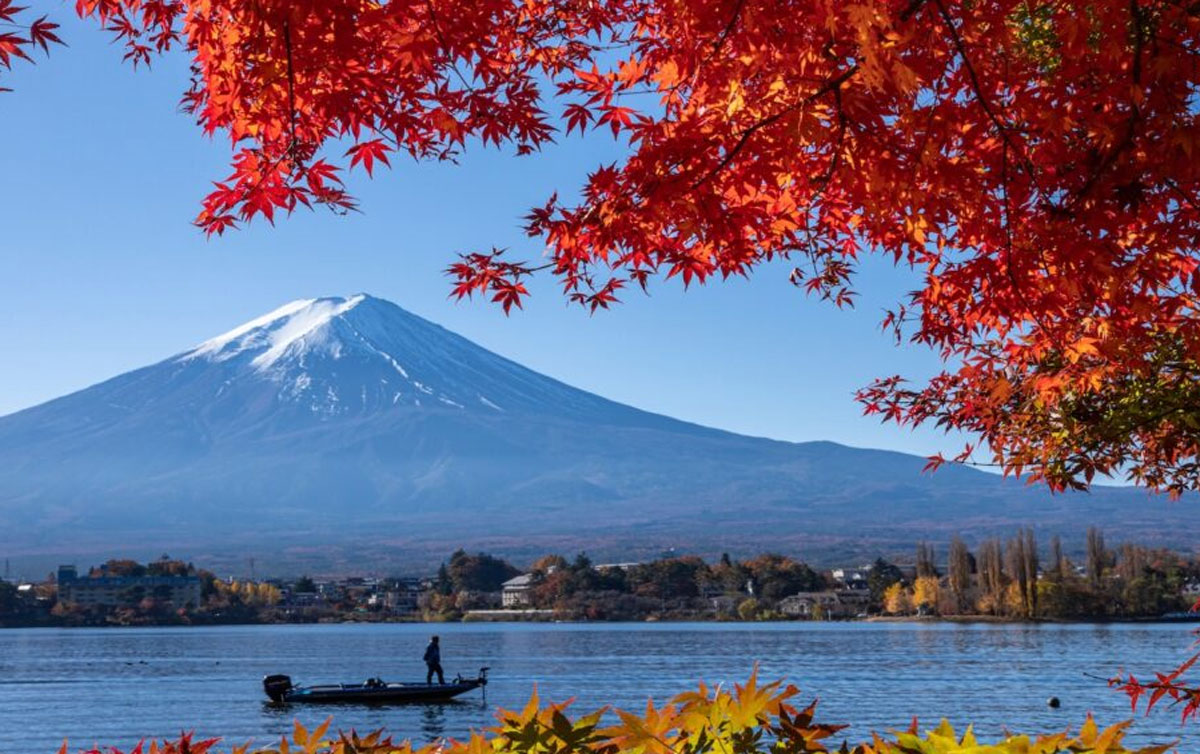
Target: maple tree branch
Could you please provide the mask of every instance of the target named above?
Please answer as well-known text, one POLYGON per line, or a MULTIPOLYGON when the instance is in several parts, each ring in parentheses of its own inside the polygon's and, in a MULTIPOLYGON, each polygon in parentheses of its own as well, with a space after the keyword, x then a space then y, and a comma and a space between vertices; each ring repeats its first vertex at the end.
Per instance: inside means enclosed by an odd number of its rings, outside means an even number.
POLYGON ((926 4, 927 0, 913 0, 899 15, 899 19, 904 22, 906 22, 911 18, 926 4))
POLYGON ((716 166, 693 184, 690 188, 694 190, 708 181, 729 166, 753 135, 760 130, 776 122, 796 110, 837 89, 859 71, 859 63, 855 64, 841 74, 827 81, 823 85, 810 95, 770 116, 763 118, 742 132, 736 144, 730 149, 716 166))
POLYGON ((659 95, 672 92, 678 88, 677 84, 666 90, 656 88, 628 89, 613 92, 613 98, 618 98, 627 96, 648 95, 659 95))
POLYGON ((295 104, 295 79, 293 63, 292 41, 289 21, 285 20, 283 25, 288 79, 288 94, 290 141, 288 152, 293 162, 296 162, 295 155, 298 148, 296 133, 296 124, 297 114, 295 104))
MULTIPOLYGON (((780 112, 757 123, 744 132, 738 142, 715 168, 691 186, 693 190, 706 182, 729 165, 738 152, 744 147, 750 136, 757 131, 798 108, 813 101, 829 91, 833 91, 837 99, 839 124, 839 136, 838 149, 835 154, 826 178, 820 182, 826 183, 830 180, 840 161, 840 146, 843 142, 846 128, 846 119, 842 109, 839 90, 841 85, 852 77, 859 69, 860 64, 856 63, 842 74, 828 81, 818 90, 804 99, 780 112)), ((735 26, 744 5, 744 0, 739 0, 732 15, 714 46, 713 50, 706 60, 719 51, 735 26)), ((900 21, 908 21, 923 7, 927 0, 913 0, 899 14, 900 21)))
POLYGON ((1005 232, 1006 254, 1006 265, 1008 276, 1015 289, 1019 288, 1012 270, 1012 247, 1013 243, 1011 223, 1011 214, 1008 181, 1009 183, 1008 166, 1009 162, 1008 155, 1009 150, 1006 142, 1002 149, 1001 177, 1003 200, 1002 210, 1003 214, 1003 223, 1005 232))
POLYGON ((833 87, 833 93, 838 125, 838 134, 830 164, 825 172, 817 181, 822 185, 822 190, 832 180, 840 165, 846 134, 848 121, 842 103, 840 87, 833 87))
POLYGON ((718 53, 735 27, 741 15, 746 0, 738 0, 732 15, 718 38, 714 44, 712 54, 718 53))
POLYGON ((1163 44, 1172 47, 1192 56, 1200 56, 1200 51, 1178 40, 1166 38, 1155 35, 1153 40, 1159 44, 1163 44))
POLYGON ((1181 200, 1187 204, 1194 210, 1200 210, 1200 204, 1198 204, 1196 199, 1183 190, 1174 179, 1166 178, 1164 182, 1181 200))
POLYGON ((934 0, 958 55, 968 76, 976 101, 1000 134, 1004 143, 1013 149, 1018 156, 1032 182, 1037 186, 1037 175, 1036 170, 1025 154, 1012 140, 1009 127, 1000 119, 988 101, 974 67, 966 51, 965 44, 946 7, 943 0, 934 0))
MULTIPOLYGON (((1005 210, 1004 222, 1006 234, 1012 234, 1009 222, 1009 179, 1007 167, 1009 149, 1013 150, 1035 188, 1040 192, 1037 173, 1029 158, 1014 142, 1008 125, 999 118, 986 97, 974 66, 967 53, 965 44, 943 0, 935 0, 940 15, 966 72, 976 101, 1001 136, 1003 147, 1003 186, 1005 210)), ((1013 275, 1011 264, 1011 235, 1009 235, 1006 268, 1007 275, 1015 290, 1019 287, 1013 275)), ((1039 253, 1039 266, 1048 273, 1039 253)), ((1042 325, 1040 317, 1035 317, 1038 324, 1042 325)))
MULTIPOLYGON (((932 136, 932 127, 934 118, 937 112, 937 108, 942 100, 942 87, 945 80, 945 74, 940 74, 934 81, 932 86, 929 90, 932 96, 925 122, 920 144, 914 153, 919 155, 924 153, 932 136)), ((915 178, 919 165, 914 163, 911 175, 915 178)))
MULTIPOLYGON (((1020 295, 1020 286, 1013 269, 1012 259, 1013 255, 1012 213, 1010 197, 1009 180, 1009 144, 1005 141, 1002 148, 1002 164, 1001 175, 1003 198, 1003 220, 1005 235, 1005 263, 1006 273, 1014 292, 1020 295)), ((1007 54, 1004 59, 1005 75, 1005 85, 1007 90, 1009 68, 1007 54)), ((1039 251, 1039 263, 1044 267, 1044 262, 1041 261, 1039 251)))
POLYGON ((1148 708, 1147 713, 1157 704, 1158 699, 1165 695, 1171 699, 1171 708, 1187 702, 1191 706, 1200 701, 1200 688, 1178 683, 1174 680, 1158 681, 1146 683, 1134 680, 1131 676, 1128 680, 1120 675, 1111 678, 1107 678, 1088 672, 1084 672, 1085 677, 1107 682, 1110 687, 1122 690, 1134 697, 1136 706, 1137 698, 1147 691, 1159 692, 1151 698, 1148 708))
MULTIPOLYGON (((815 205, 829 186, 840 165, 846 136, 848 121, 844 111, 839 87, 835 87, 833 91, 838 123, 838 133, 830 163, 824 173, 814 181, 819 186, 806 203, 802 228, 813 278, 819 278, 821 274, 815 263, 821 252, 814 238, 814 231, 809 221, 815 205)), ((800 268, 795 268, 791 276, 793 284, 799 285, 800 268)))
MULTIPOLYGON (((694 77, 699 75, 700 69, 707 65, 717 54, 724 45, 737 23, 741 15, 745 0, 738 0, 733 12, 731 16, 717 40, 714 42, 712 50, 706 55, 700 65, 697 66, 693 75, 694 77)), ((683 83, 682 79, 673 84, 668 91, 669 95, 674 95, 683 83)))
MULTIPOLYGON (((1131 69, 1131 77, 1135 85, 1140 85, 1141 81, 1142 61, 1142 53, 1145 43, 1145 37, 1143 31, 1143 14, 1137 0, 1130 0, 1130 12, 1134 35, 1133 61, 1131 69)), ((1133 108, 1137 109, 1136 101, 1133 108)))
POLYGON ((457 66, 457 62, 454 59, 449 45, 443 34, 431 0, 426 0, 426 5, 430 17, 431 25, 441 47, 449 59, 449 64, 451 69, 463 85, 467 91, 473 94, 477 92, 475 89, 465 78, 457 66))
MULTIPOLYGON (((1101 177, 1106 172, 1115 164, 1119 157, 1133 146, 1136 134, 1136 126, 1140 119, 1140 107, 1131 95, 1130 114, 1122 140, 1105 154, 1104 158, 1089 175, 1081 188, 1075 193, 1072 205, 1076 204, 1089 194, 1101 177)), ((1130 14, 1134 40, 1131 70, 1132 88, 1136 89, 1140 87, 1141 75, 1141 59, 1145 40, 1142 28, 1142 12, 1136 0, 1130 0, 1130 14)))

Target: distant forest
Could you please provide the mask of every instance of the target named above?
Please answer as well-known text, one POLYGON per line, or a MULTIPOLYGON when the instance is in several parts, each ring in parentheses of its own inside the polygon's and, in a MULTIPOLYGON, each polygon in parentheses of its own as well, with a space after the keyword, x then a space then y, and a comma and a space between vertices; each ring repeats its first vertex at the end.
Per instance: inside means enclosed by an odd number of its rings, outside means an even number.
MULTIPOLYGON (((817 571, 802 562, 780 554, 765 554, 738 562, 726 555, 713 564, 694 556, 671 557, 633 565, 598 566, 582 553, 570 561, 559 555, 547 555, 530 566, 529 608, 551 610, 563 617, 599 620, 638 619, 646 616, 764 620, 798 617, 782 608, 790 596, 823 592, 865 592, 865 613, 872 615, 968 617, 1063 620, 1153 618, 1188 610, 1200 595, 1200 560, 1170 550, 1123 543, 1110 550, 1101 531, 1089 528, 1082 558, 1077 562, 1065 555, 1062 541, 1055 536, 1043 554, 1031 529, 1021 528, 1009 540, 984 539, 973 552, 958 536, 949 541, 944 561, 930 542, 917 543, 913 562, 898 565, 881 558, 861 568, 817 571)), ((483 553, 472 555, 459 551, 440 569, 428 607, 434 613, 448 618, 491 606, 503 580, 522 572, 510 563, 483 553)), ((817 617, 829 617, 828 611, 817 611, 817 617)))
POLYGON ((1150 619, 1182 616, 1200 597, 1200 560, 1173 551, 1125 543, 1109 548, 1101 531, 1089 529, 1080 559, 1069 558, 1057 536, 1041 548, 1031 529, 1022 528, 1007 540, 985 539, 973 549, 955 536, 941 554, 931 542, 916 543, 913 560, 897 564, 881 558, 856 568, 818 570, 785 554, 769 553, 740 561, 725 555, 713 562, 688 554, 635 563, 595 563, 586 555, 545 555, 524 568, 491 554, 455 551, 433 575, 423 577, 241 580, 223 577, 185 562, 166 558, 144 565, 131 560, 113 560, 88 570, 83 579, 110 577, 129 581, 101 602, 81 604, 60 599, 55 581, 21 585, 0 580, 0 625, 124 625, 302 622, 331 620, 420 621, 527 617, 569 620, 750 620, 887 618, 1050 620, 1150 619), (163 576, 198 580, 199 605, 174 605, 160 591, 142 588, 137 579, 163 576))

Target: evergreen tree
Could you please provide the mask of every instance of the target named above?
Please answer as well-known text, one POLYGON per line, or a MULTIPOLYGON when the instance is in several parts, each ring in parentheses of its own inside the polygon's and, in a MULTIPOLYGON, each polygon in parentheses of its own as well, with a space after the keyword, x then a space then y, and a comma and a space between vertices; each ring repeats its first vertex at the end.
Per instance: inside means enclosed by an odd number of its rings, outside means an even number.
POLYGON ((304 593, 313 593, 318 590, 314 581, 311 577, 304 575, 294 583, 294 591, 304 593))
POLYGON ((494 592, 499 591, 503 582, 517 575, 521 572, 506 561, 481 552, 471 555, 460 549, 451 556, 446 572, 454 592, 494 592))
POLYGON ((867 578, 868 586, 872 603, 876 605, 882 605, 886 591, 893 585, 900 583, 903 579, 903 575, 898 567, 882 558, 877 558, 871 568, 867 578))
POLYGON ((454 588, 449 573, 446 563, 443 562, 439 567, 435 580, 434 591, 441 595, 446 596, 452 594, 454 588))

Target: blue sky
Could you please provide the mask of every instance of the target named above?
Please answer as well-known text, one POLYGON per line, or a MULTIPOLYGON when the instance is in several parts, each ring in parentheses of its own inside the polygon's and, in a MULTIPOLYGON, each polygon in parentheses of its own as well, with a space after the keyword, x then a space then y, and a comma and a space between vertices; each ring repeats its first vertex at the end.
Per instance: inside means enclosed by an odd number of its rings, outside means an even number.
POLYGON ((508 318, 492 305, 448 300, 449 280, 441 273, 457 251, 505 246, 530 259, 542 250, 520 231, 521 217, 556 189, 570 196, 589 170, 620 155, 619 147, 604 136, 571 139, 531 159, 473 147, 458 166, 396 162, 372 182, 356 172, 348 183, 364 214, 299 213, 272 228, 263 223, 208 241, 190 223, 210 182, 227 175, 228 144, 207 139, 175 105, 186 84, 186 61, 179 57, 156 61, 153 71, 134 71, 120 61, 121 51, 91 25, 75 20, 68 4, 46 3, 70 46, 2 78, 15 92, 0 95, 0 143, 4 144, 0 191, 4 233, 0 246, 0 355, 0 415, 24 408, 168 356, 295 298, 367 292, 394 302, 543 373, 634 406, 738 432, 798 441, 820 439, 920 453, 958 449, 958 443, 933 430, 908 431, 862 416, 852 391, 878 375, 929 375, 938 365, 932 354, 914 347, 898 348, 877 329, 882 310, 915 284, 914 274, 874 259, 861 270, 857 310, 846 312, 807 297, 787 283, 787 266, 765 267, 750 279, 683 291, 676 282, 659 282, 648 297, 632 292, 616 310, 594 316, 564 303, 548 278, 535 285, 526 310, 508 318))

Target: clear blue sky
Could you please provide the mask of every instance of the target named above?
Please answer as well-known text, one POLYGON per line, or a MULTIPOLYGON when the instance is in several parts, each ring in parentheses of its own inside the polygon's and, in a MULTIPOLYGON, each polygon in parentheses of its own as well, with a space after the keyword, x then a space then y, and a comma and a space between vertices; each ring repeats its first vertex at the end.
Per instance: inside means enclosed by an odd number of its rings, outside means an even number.
POLYGON ((364 214, 299 213, 272 228, 264 223, 209 241, 189 223, 211 181, 227 175, 228 144, 206 139, 176 104, 187 83, 185 59, 157 60, 152 71, 132 71, 105 34, 75 19, 69 3, 34 3, 34 11, 50 13, 70 46, 2 78, 15 92, 0 95, 0 228, 0 292, 4 306, 0 321, 0 415, 21 409, 171 355, 294 298, 366 292, 383 297, 545 374, 640 408, 734 431, 789 440, 826 440, 926 454, 960 445, 935 431, 910 432, 863 417, 851 393, 877 376, 894 373, 928 375, 938 364, 930 352, 896 346, 877 329, 882 310, 915 284, 915 276, 876 259, 861 270, 859 308, 845 312, 806 297, 787 282, 787 266, 762 269, 752 279, 682 291, 676 282, 658 283, 649 298, 632 292, 616 310, 594 316, 564 304, 547 278, 537 285, 525 311, 508 318, 490 304, 450 301, 444 269, 457 251, 503 245, 534 258, 541 248, 520 232, 521 216, 556 189, 570 196, 589 170, 620 155, 609 138, 572 139, 531 159, 474 147, 457 166, 394 161, 395 170, 349 180, 364 214))

